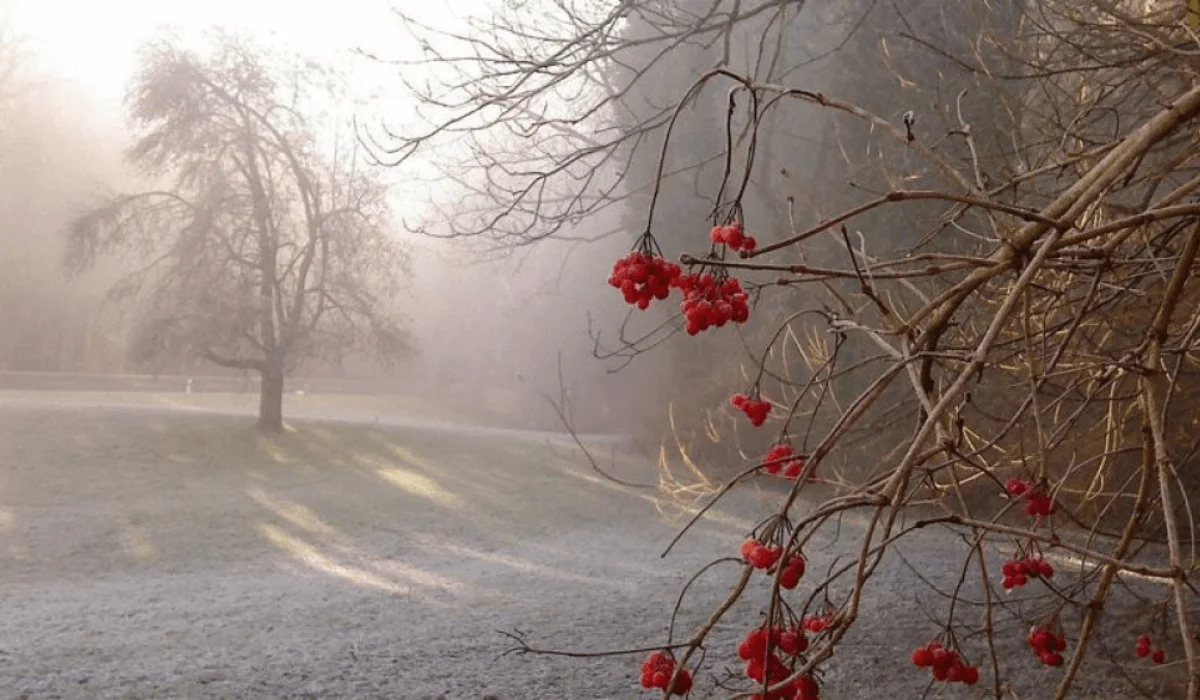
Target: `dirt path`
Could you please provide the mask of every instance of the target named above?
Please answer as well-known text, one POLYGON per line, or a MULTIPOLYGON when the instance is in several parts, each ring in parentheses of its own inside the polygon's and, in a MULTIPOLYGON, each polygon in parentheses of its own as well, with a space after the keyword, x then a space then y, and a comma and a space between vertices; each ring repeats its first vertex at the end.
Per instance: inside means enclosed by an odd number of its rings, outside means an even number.
MULTIPOLYGON (((636 684, 638 657, 587 659, 498 656, 510 646, 497 631, 521 629, 536 646, 590 651, 661 643, 670 610, 685 580, 720 552, 734 552, 767 495, 746 489, 693 531, 668 559, 657 556, 681 523, 656 509, 654 496, 604 483, 575 454, 536 435, 394 426, 306 425, 290 443, 265 443, 240 428, 245 419, 209 414, 102 408, 63 401, 50 406, 0 395, 0 698, 563 698, 584 699, 649 697, 636 684)), ((910 648, 937 631, 913 599, 914 574, 898 563, 880 575, 853 643, 824 676, 828 698, 877 698, 883 681, 894 698, 920 697, 926 680, 905 664, 910 648)), ((686 630, 704 618, 727 591, 737 569, 725 565, 703 578, 681 608, 679 624, 686 630)), ((932 580, 951 584, 958 576, 943 563, 961 560, 961 542, 936 536, 905 552, 932 580)), ((856 524, 847 520, 840 541, 823 541, 809 553, 816 571, 855 546, 856 524)), ((735 610, 717 638, 731 650, 755 612, 756 597, 735 610)), ((1045 673, 1031 666, 1021 698, 1043 697, 1045 673)), ((1077 697, 1105 697, 1106 677, 1091 674, 1077 697)), ((951 697, 971 697, 965 688, 952 688, 951 697)))

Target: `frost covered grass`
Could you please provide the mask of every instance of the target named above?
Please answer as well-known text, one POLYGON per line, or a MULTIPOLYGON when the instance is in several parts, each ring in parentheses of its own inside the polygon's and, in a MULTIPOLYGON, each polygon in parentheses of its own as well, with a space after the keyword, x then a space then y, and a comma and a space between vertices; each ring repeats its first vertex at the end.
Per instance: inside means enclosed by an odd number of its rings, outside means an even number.
MULTIPOLYGON (((523 697, 542 672, 547 692, 575 692, 577 697, 622 696, 629 680, 624 673, 596 673, 595 665, 496 658, 508 646, 497 629, 528 628, 547 644, 596 646, 657 617, 646 638, 662 630, 661 610, 682 583, 685 566, 657 563, 653 551, 672 530, 648 499, 601 485, 567 448, 519 434, 510 436, 297 421, 288 434, 272 438, 256 435, 241 416, 103 409, 67 404, 37 408, 27 402, 0 409, 0 674, 1 697, 279 697, 436 697, 440 695, 523 697)), ((727 525, 702 528, 702 536, 736 540, 737 534, 727 525)))
MULTIPOLYGON (((636 681, 641 656, 589 658, 502 655, 513 645, 499 632, 520 630, 533 647, 590 652, 663 642, 671 610, 686 579, 722 552, 734 552, 771 493, 745 488, 693 530, 665 560, 658 556, 682 523, 680 510, 659 502, 654 491, 623 488, 599 478, 568 441, 533 434, 294 421, 290 433, 268 439, 254 433, 243 415, 0 401, 0 697, 57 698, 588 698, 643 698, 636 681)), ((870 592, 865 621, 824 681, 830 698, 876 698, 883 678, 895 697, 920 697, 927 679, 904 665, 913 642, 936 632, 924 609, 938 601, 914 601, 914 573, 895 559, 870 592)), ((735 563, 716 566, 698 582, 680 607, 678 629, 684 635, 705 618, 736 576, 735 563)), ((939 564, 960 554, 961 540, 932 536, 900 551, 933 582, 952 583, 956 575, 939 564)), ((855 549, 858 525, 849 517, 836 537, 814 544, 809 554, 812 569, 822 570, 855 549)), ((736 645, 762 602, 751 595, 719 628, 714 643, 736 645)), ((627 479, 643 481, 654 475, 630 455, 618 455, 615 468, 627 479)), ((1096 672, 1080 690, 1104 697, 1105 675, 1096 672)), ((1035 690, 1042 670, 1032 668, 1013 680, 1035 690)))

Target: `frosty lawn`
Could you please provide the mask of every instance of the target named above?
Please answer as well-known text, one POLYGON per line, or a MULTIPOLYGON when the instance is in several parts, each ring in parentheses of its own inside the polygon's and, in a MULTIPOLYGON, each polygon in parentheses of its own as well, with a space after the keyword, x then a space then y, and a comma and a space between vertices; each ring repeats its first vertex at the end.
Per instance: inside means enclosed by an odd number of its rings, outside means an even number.
MULTIPOLYGON (((519 433, 306 422, 284 437, 261 438, 242 415, 103 407, 70 401, 42 404, 0 395, 0 695, 4 698, 438 698, 637 698, 640 655, 591 659, 501 654, 513 646, 499 631, 521 630, 533 646, 582 652, 661 644, 675 599, 687 579, 724 547, 733 556, 768 493, 749 486, 692 531, 665 560, 657 556, 683 522, 664 516, 652 492, 622 488, 600 479, 567 440, 519 433)), ((866 614, 879 616, 877 624, 865 624, 826 681, 830 698, 876 697, 881 672, 901 697, 919 697, 926 678, 903 667, 912 640, 935 633, 910 595, 913 574, 899 562, 880 577, 866 614)), ((684 635, 707 615, 737 572, 731 563, 715 567, 696 585, 680 610, 679 631, 684 635)), ((814 571, 856 547, 857 527, 848 519, 840 539, 810 553, 814 571)), ((904 548, 907 560, 930 565, 923 575, 945 579, 935 564, 961 543, 946 537, 935 550, 904 548)), ((629 458, 618 458, 623 477, 645 481, 654 475, 629 458)), ((719 638, 735 646, 744 624, 721 626, 719 638)), ((735 621, 757 613, 749 606, 733 611, 735 621)))

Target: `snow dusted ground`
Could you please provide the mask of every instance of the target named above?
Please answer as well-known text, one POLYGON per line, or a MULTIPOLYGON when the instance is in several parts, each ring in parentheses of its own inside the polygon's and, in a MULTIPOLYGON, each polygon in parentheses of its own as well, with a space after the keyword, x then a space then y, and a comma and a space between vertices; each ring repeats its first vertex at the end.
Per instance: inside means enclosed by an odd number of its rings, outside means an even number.
MULTIPOLYGON (((679 512, 648 491, 623 488, 600 479, 563 436, 454 427, 431 419, 380 418, 379 424, 297 422, 298 433, 282 441, 261 440, 245 429, 244 407, 188 399, 169 411, 144 398, 40 396, 0 392, 0 698, 558 698, 587 699, 651 697, 636 685, 640 657, 502 656, 513 645, 498 632, 520 629, 534 647, 582 652, 648 646, 663 642, 671 608, 686 578, 714 558, 731 553, 777 495, 753 485, 737 491, 663 560, 658 555, 682 523, 679 512)), ((925 610, 941 615, 946 601, 919 587, 916 575, 894 557, 873 582, 857 630, 823 675, 825 698, 919 698, 929 677, 908 665, 909 651, 938 633, 925 610)), ((901 548, 905 557, 928 579, 947 588, 955 583, 965 546, 958 538, 932 529, 901 548)), ((736 566, 723 564, 703 577, 683 603, 678 624, 685 634, 708 615, 736 579, 736 566)), ((840 531, 809 549, 810 571, 817 574, 859 546, 860 522, 847 517, 840 531)), ((727 660, 762 602, 761 588, 720 626, 710 660, 727 660)), ((1014 698, 1049 698, 1057 672, 1038 668, 1030 656, 1012 676, 1014 698)), ((1126 698, 1131 693, 1114 685, 1113 668, 1088 668, 1073 697, 1126 698)), ((1002 618, 996 622, 1021 660, 1025 626, 1002 618)), ((622 457, 616 467, 626 479, 653 479, 653 471, 637 460, 622 457)), ((984 697, 980 689, 934 687, 931 697, 984 697)), ((1120 650, 1133 641, 1126 625, 1107 642, 1120 650)), ((976 661, 986 661, 977 640, 965 640, 976 661)), ((966 606, 961 614, 978 620, 978 611, 966 606)))

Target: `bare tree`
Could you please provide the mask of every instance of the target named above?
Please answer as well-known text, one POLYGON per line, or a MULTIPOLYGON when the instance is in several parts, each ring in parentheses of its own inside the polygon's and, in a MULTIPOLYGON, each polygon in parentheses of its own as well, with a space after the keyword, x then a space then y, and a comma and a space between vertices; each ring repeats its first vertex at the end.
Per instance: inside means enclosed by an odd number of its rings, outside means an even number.
POLYGON ((325 148, 305 110, 317 96, 309 81, 317 67, 303 64, 272 67, 264 54, 232 35, 218 35, 213 53, 205 58, 163 39, 148 46, 128 97, 130 113, 142 132, 128 155, 132 162, 165 182, 160 188, 116 196, 78 217, 72 226, 67 261, 73 269, 84 270, 102 254, 126 253, 137 267, 110 291, 111 299, 136 303, 139 316, 134 350, 145 358, 172 352, 189 352, 223 367, 254 371, 262 375, 259 427, 265 431, 281 431, 284 376, 306 358, 334 358, 363 351, 387 361, 405 347, 394 303, 407 256, 394 238, 384 185, 377 175, 356 160, 356 151, 325 148))

